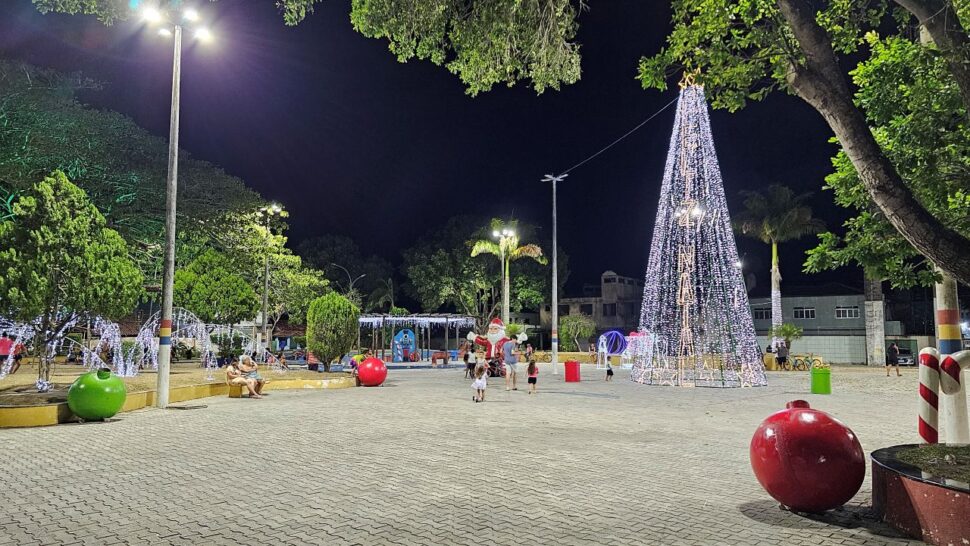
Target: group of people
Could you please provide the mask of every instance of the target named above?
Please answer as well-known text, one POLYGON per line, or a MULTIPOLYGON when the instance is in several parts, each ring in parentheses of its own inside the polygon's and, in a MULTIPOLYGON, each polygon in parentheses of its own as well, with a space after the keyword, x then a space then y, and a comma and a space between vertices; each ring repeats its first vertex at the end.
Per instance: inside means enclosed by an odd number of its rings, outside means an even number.
POLYGON ((266 382, 260 374, 258 370, 258 366, 251 356, 247 355, 243 355, 240 360, 234 357, 226 367, 226 376, 227 384, 244 386, 248 391, 250 398, 259 399, 265 395, 262 392, 266 382))
POLYGON ((0 336, 0 367, 4 366, 12 355, 13 363, 9 373, 16 373, 21 365, 21 361, 26 351, 24 346, 21 342, 15 344, 15 340, 9 336, 7 332, 3 332, 0 336))
MULTIPOLYGON (((465 378, 472 378, 472 387, 475 391, 472 398, 475 403, 484 402, 487 385, 487 380, 491 370, 496 370, 500 367, 504 368, 505 383, 506 391, 517 390, 518 364, 522 356, 517 340, 510 339, 502 342, 500 351, 495 351, 491 359, 486 358, 483 351, 470 348, 466 350, 463 358, 466 368, 465 378)), ((535 394, 537 390, 538 368, 531 345, 527 345, 525 352, 525 359, 529 362, 526 370, 529 395, 535 394)))

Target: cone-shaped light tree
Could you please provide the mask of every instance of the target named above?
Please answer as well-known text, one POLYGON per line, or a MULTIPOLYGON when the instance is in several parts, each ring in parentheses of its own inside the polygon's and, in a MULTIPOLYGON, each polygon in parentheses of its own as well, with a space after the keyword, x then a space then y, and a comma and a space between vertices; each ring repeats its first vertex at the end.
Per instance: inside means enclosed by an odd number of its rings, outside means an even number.
MULTIPOLYGON (((811 208, 804 203, 811 197, 810 193, 796 195, 789 187, 778 185, 770 185, 763 192, 749 191, 741 192, 744 197, 744 209, 735 219, 735 227, 741 234, 758 239, 772 247, 771 278, 772 330, 776 331, 782 326, 781 285, 782 278, 779 265, 778 244, 820 232, 824 225, 819 219, 813 217, 811 208)), ((778 337, 774 336, 772 342, 773 346, 777 344, 778 337)))
POLYGON ((635 381, 648 384, 721 387, 764 386, 766 379, 758 348, 711 133, 703 87, 692 85, 686 76, 680 96, 663 179, 646 276, 639 335, 632 342, 635 358, 631 378, 635 381))

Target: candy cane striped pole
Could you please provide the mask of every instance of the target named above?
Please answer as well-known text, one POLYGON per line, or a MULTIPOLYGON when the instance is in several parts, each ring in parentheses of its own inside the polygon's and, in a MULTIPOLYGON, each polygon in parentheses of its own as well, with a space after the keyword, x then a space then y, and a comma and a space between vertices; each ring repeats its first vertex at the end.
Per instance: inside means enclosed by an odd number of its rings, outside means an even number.
POLYGON ((940 365, 940 389, 944 394, 942 401, 943 424, 946 442, 950 444, 959 443, 963 444, 970 443, 970 425, 968 421, 966 390, 961 379, 961 372, 970 366, 970 351, 964 350, 945 357, 940 365))
POLYGON ((939 352, 934 348, 925 348, 919 352, 919 384, 918 431, 923 443, 933 444, 938 443, 938 399, 940 379, 939 366, 939 352))

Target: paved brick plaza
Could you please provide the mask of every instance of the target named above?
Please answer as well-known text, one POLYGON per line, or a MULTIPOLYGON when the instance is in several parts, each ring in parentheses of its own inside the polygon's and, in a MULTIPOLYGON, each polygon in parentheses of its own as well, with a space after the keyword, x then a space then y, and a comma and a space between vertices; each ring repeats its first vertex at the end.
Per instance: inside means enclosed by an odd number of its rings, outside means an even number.
POLYGON ((761 490, 750 470, 746 453, 750 436, 763 417, 799 396, 842 419, 857 432, 866 450, 914 440, 915 370, 904 370, 904 378, 885 378, 880 371, 833 369, 834 396, 807 396, 807 373, 770 373, 768 388, 733 390, 659 388, 630 384, 624 370, 608 385, 585 366, 583 383, 566 385, 543 369, 538 397, 504 390, 499 380, 491 380, 486 404, 475 404, 460 370, 393 371, 386 388, 330 391, 276 391, 264 400, 213 398, 192 402, 208 404, 207 409, 134 411, 111 423, 0 431, 0 455, 6 466, 0 477, 0 544, 603 544, 902 544, 906 541, 868 516, 870 477, 846 511, 816 521, 784 512, 761 490))

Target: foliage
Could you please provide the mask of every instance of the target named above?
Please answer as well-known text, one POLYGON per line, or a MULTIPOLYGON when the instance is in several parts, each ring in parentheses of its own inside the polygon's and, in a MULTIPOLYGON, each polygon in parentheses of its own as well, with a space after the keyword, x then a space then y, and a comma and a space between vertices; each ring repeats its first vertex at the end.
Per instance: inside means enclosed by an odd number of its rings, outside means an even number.
MULTIPOLYGON (((511 263, 525 258, 529 258, 538 264, 545 265, 549 262, 543 254, 541 247, 535 244, 518 245, 523 235, 519 230, 517 221, 506 223, 499 219, 492 219, 486 235, 470 242, 471 248, 471 256, 475 257, 484 254, 490 254, 500 259, 502 269, 511 286, 511 263), (508 236, 504 236, 498 241, 487 236, 508 228, 515 234, 508 236)), ((518 282, 515 288, 522 289, 512 292, 512 286, 509 287, 509 311, 519 311, 524 306, 537 307, 545 301, 545 292, 543 283, 530 282, 531 278, 527 277, 522 281, 518 282), (511 302, 512 293, 516 294, 515 300, 519 309, 513 309, 511 302)))
POLYGON ((327 292, 329 283, 321 271, 303 267, 299 256, 288 254, 276 254, 271 259, 268 297, 269 315, 268 319, 272 327, 270 334, 285 314, 290 323, 301 324, 306 321, 306 313, 312 301, 327 292))
POLYGON ((367 37, 388 39, 391 52, 402 62, 415 58, 445 66, 465 84, 470 95, 489 90, 496 84, 512 85, 519 80, 530 79, 536 92, 541 93, 547 88, 559 89, 561 84, 575 83, 580 77, 579 45, 573 41, 578 27, 576 18, 583 5, 576 6, 569 0, 380 0, 352 0, 351 20, 356 30, 367 37))
POLYGON ((596 328, 595 322, 591 316, 582 314, 564 316, 559 318, 559 330, 561 347, 563 351, 580 351, 580 340, 587 340, 594 335, 596 328))
POLYGON ((219 340, 218 349, 218 356, 221 358, 225 358, 229 359, 241 356, 247 343, 246 339, 242 336, 237 334, 233 334, 219 340))
MULTIPOLYGON (((892 162, 924 206, 936 216, 946 219, 951 228, 970 236, 970 126, 966 123, 967 113, 945 61, 932 49, 900 36, 883 38, 871 33, 867 38, 872 55, 851 73, 857 89, 855 100, 864 110, 878 140, 892 162)), ((843 150, 832 159, 835 171, 826 178, 826 188, 832 190, 838 205, 855 210, 857 214, 844 223, 845 234, 823 233, 817 247, 809 252, 805 270, 815 272, 857 262, 872 278, 887 279, 897 288, 933 284, 938 277, 931 263, 920 256, 871 203, 853 166, 843 150)))
MULTIPOLYGON (((425 312, 433 312, 445 307, 475 318, 480 331, 496 313, 500 304, 500 269, 496 260, 484 260, 470 256, 468 240, 485 238, 485 230, 480 228, 485 222, 483 218, 471 216, 457 216, 449 219, 445 226, 430 231, 411 247, 403 251, 403 269, 408 281, 404 289, 420 303, 425 312)), ((514 311, 536 308, 543 303, 550 292, 551 275, 548 269, 531 260, 521 260, 514 263, 511 269, 513 275, 510 308, 514 311)), ((568 277, 568 257, 560 249, 558 262, 560 288, 568 277)), ((520 225, 519 229, 528 234, 533 230, 532 226, 520 225)))
POLYGON ((253 318, 258 310, 259 298, 252 286, 241 276, 233 272, 231 264, 225 255, 215 250, 210 249, 198 257, 185 267, 175 271, 173 294, 175 305, 186 308, 205 322, 232 325, 244 320, 253 318))
POLYGON ((512 339, 518 335, 522 333, 526 332, 526 325, 519 323, 515 323, 511 322, 506 325, 506 336, 512 339))
POLYGON ((307 339, 309 351, 313 352, 325 367, 325 371, 329 371, 331 362, 349 352, 357 338, 360 309, 345 297, 333 291, 316 299, 311 303, 307 316, 307 339))
MULTIPOLYGON (((115 112, 86 108, 75 97, 81 91, 93 92, 101 88, 97 83, 77 75, 69 75, 14 62, 0 61, 0 196, 5 200, 54 169, 63 170, 73 182, 84 190, 106 218, 107 226, 118 231, 127 242, 129 251, 149 279, 159 282, 164 227, 164 201, 157 197, 165 193, 168 145, 165 139, 153 136, 126 117, 115 112)), ((256 208, 260 202, 259 196, 236 178, 208 163, 194 159, 182 151, 179 168, 179 214, 180 246, 194 242, 197 249, 217 245, 238 227, 239 214, 256 208)))
MULTIPOLYGON (((21 322, 33 322, 37 344, 47 346, 65 333, 62 329, 74 318, 88 314, 116 320, 131 311, 142 291, 142 275, 129 258, 126 244, 117 232, 106 227, 105 218, 90 201, 84 191, 71 183, 63 172, 57 171, 22 192, 12 207, 13 217, 0 224, 0 314, 21 322)), ((47 382, 50 377, 50 363, 45 360, 40 369, 40 380, 47 382)))
POLYGON ((770 185, 763 192, 753 191, 741 192, 745 197, 743 210, 735 216, 734 223, 737 230, 744 235, 758 239, 767 244, 775 244, 797 239, 803 236, 816 233, 823 228, 822 222, 813 217, 811 208, 804 202, 812 195, 808 193, 795 195, 791 188, 779 185, 770 185))
POLYGON ((768 335, 771 338, 783 339, 790 350, 792 341, 799 339, 803 336, 803 328, 802 328, 790 323, 785 323, 777 327, 774 327, 769 330, 768 335))

